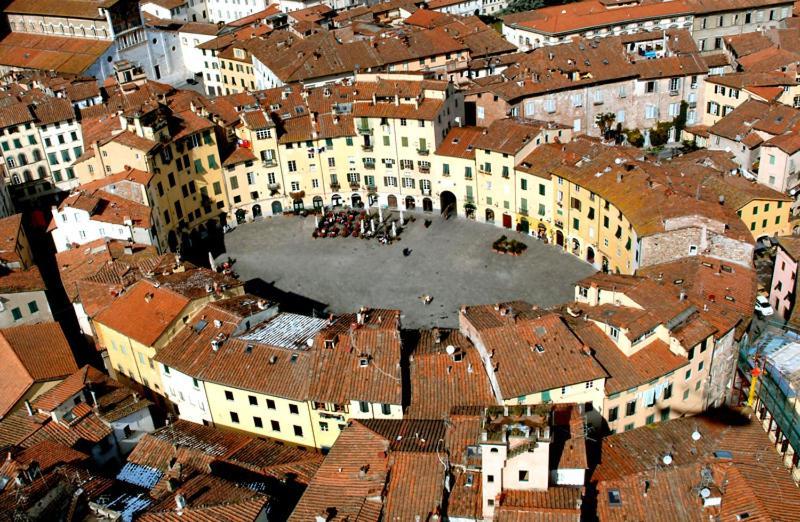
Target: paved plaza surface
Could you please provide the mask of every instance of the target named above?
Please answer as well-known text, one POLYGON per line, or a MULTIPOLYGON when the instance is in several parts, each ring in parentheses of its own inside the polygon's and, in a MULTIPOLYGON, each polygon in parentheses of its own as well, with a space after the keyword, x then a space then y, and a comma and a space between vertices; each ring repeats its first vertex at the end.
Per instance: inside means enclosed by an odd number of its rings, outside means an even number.
POLYGON ((520 299, 545 307, 573 300, 575 281, 595 272, 590 265, 554 246, 546 245, 534 238, 482 223, 456 218, 445 220, 437 215, 415 213, 416 221, 408 224, 401 234, 401 240, 384 246, 373 239, 341 238, 313 239, 314 217, 277 216, 242 225, 225 235, 226 252, 219 259, 235 258, 234 269, 251 289, 272 285, 279 291, 308 298, 319 303, 315 308, 335 313, 356 311, 360 306, 401 309, 403 327, 416 328, 436 326, 457 327, 459 306, 466 304, 481 304, 520 299), (520 256, 501 255, 492 251, 491 244, 503 234, 526 243, 529 248, 520 256), (419 297, 426 294, 433 297, 433 302, 426 306, 419 297), (433 221, 429 228, 423 227, 425 218, 433 221), (402 253, 406 247, 413 251, 407 258, 402 253))

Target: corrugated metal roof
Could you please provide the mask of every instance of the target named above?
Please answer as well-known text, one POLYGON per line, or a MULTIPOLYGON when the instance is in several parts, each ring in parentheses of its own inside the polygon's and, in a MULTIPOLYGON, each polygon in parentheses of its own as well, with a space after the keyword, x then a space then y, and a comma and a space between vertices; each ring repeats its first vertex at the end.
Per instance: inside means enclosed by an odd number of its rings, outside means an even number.
POLYGON ((327 325, 327 320, 289 313, 281 313, 270 320, 256 326, 241 336, 240 340, 253 341, 277 347, 292 349, 301 349, 305 350, 309 348, 308 341, 313 339, 315 335, 327 325))

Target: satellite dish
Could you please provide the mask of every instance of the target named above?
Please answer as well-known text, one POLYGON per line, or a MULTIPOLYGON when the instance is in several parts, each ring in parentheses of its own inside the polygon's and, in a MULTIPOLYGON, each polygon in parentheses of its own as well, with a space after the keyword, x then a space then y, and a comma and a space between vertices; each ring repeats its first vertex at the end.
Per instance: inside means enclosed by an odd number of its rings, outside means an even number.
POLYGON ((709 497, 711 493, 710 489, 708 488, 702 488, 700 492, 701 497, 705 499, 709 497))
POLYGON ((701 439, 702 436, 699 431, 695 430, 691 435, 691 437, 693 441, 697 441, 701 439))
POLYGON ((673 461, 673 459, 671 455, 669 454, 667 454, 663 456, 662 461, 665 465, 670 465, 673 461))
POLYGON ((448 345, 446 348, 446 353, 449 355, 453 355, 455 352, 455 347, 452 345, 448 345))

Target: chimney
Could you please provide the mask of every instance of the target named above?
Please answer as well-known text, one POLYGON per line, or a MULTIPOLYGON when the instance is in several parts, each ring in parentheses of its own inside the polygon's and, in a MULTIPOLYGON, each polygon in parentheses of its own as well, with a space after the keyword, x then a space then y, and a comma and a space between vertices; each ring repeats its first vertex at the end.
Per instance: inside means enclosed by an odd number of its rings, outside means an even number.
POLYGON ((725 196, 721 194, 719 196, 719 203, 720 205, 724 205, 725 203, 725 196))
POLYGON ((185 509, 187 504, 185 499, 182 494, 179 493, 175 495, 175 497, 176 507, 177 511, 181 511, 185 509))
POLYGON ((623 180, 623 175, 622 173, 618 173, 616 179, 617 183, 621 183, 623 180))
POLYGON ((94 390, 90 390, 90 394, 92 399, 93 407, 98 407, 98 404, 96 394, 94 390))
POLYGON ((132 241, 128 241, 125 246, 124 249, 124 253, 127 255, 132 255, 133 253, 133 243, 132 241))
POLYGON ((152 300, 154 296, 154 294, 150 292, 146 293, 144 298, 146 302, 146 303, 150 303, 152 300))

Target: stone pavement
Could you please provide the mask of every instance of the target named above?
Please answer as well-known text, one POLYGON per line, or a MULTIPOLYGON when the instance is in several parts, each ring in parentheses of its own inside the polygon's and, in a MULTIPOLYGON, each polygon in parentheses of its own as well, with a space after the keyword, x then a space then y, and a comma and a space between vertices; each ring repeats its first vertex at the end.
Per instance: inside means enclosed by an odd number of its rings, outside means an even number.
POLYGON ((572 300, 574 282, 595 272, 590 265, 569 254, 528 236, 482 223, 461 219, 444 220, 439 215, 415 213, 416 221, 407 225, 399 241, 387 246, 376 241, 351 238, 313 239, 314 218, 278 216, 243 225, 225 236, 226 253, 219 259, 236 258, 234 269, 244 281, 260 279, 282 291, 301 295, 325 304, 329 313, 352 312, 362 306, 401 309, 403 327, 413 328, 437 326, 457 328, 459 307, 464 304, 478 304, 520 299, 545 307, 572 300), (527 252, 518 257, 496 254, 491 249, 491 243, 503 234, 528 244, 527 252), (433 295, 433 302, 426 306, 419 297, 425 294, 433 295), (403 248, 412 249, 411 256, 403 257, 403 248), (432 219, 431 227, 425 229, 422 221, 432 219))

